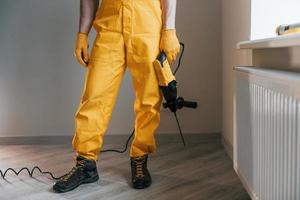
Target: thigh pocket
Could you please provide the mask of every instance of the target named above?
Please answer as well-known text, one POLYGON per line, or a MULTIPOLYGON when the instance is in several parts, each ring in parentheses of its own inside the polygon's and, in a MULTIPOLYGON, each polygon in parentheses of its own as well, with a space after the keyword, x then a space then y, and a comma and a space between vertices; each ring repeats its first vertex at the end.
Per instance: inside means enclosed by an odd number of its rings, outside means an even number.
POLYGON ((90 61, 96 60, 98 61, 111 63, 113 61, 118 60, 122 58, 123 59, 125 52, 124 47, 124 43, 121 34, 116 32, 106 31, 101 31, 101 32, 97 34, 97 35, 92 49, 90 61))
POLYGON ((132 37, 132 45, 133 55, 135 62, 142 63, 152 63, 156 58, 158 54, 159 50, 159 36, 154 34, 146 34, 144 35, 136 35, 132 37))

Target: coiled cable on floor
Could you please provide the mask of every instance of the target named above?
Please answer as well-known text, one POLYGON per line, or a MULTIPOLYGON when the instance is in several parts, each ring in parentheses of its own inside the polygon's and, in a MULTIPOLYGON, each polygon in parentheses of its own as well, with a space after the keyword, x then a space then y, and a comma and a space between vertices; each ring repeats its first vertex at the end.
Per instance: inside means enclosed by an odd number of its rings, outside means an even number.
MULTIPOLYGON (((4 180, 7 173, 11 171, 13 173, 17 176, 22 172, 24 171, 27 172, 30 177, 33 177, 34 172, 37 170, 42 174, 46 175, 50 175, 51 178, 55 180, 57 180, 61 179, 64 175, 59 177, 55 177, 51 172, 46 171, 42 171, 38 166, 34 166, 31 170, 29 168, 25 167, 22 168, 18 171, 12 168, 9 168, 3 172, 0 169, 0 175, 4 180)), ((134 129, 128 138, 126 142, 125 146, 123 150, 111 149, 101 150, 102 153, 109 152, 121 153, 125 153, 127 151, 129 143, 134 134, 134 129)))
MULTIPOLYGON (((12 168, 9 168, 3 172, 0 169, 0 177, 1 175, 2 179, 5 179, 6 174, 11 171, 13 173, 17 176, 22 172, 24 171, 27 172, 30 177, 33 177, 33 175, 36 170, 40 172, 41 174, 46 175, 50 175, 51 178, 55 180, 57 180, 61 179, 64 175, 59 177, 55 177, 51 172, 46 171, 42 171, 38 166, 34 166, 31 170, 29 168, 25 167, 22 168, 18 171, 12 168)), ((102 153, 109 152, 121 153, 125 153, 127 151, 129 143, 134 134, 135 130, 134 129, 128 138, 126 142, 125 146, 123 150, 111 149, 101 150, 102 153)))
MULTIPOLYGON (((38 166, 34 166, 31 170, 29 168, 25 167, 22 168, 18 171, 12 168, 9 168, 3 172, 3 171, 0 170, 0 175, 4 180, 7 174, 7 173, 11 171, 13 173, 17 176, 22 172, 24 171, 27 172, 30 177, 33 177, 34 172, 37 170, 42 174, 45 175, 50 175, 51 178, 55 180, 57 180, 61 179, 64 175, 59 177, 55 177, 51 172, 46 171, 42 171, 38 166)), ((124 150, 110 149, 101 150, 102 153, 109 152, 121 153, 125 153, 127 151, 128 147, 130 141, 134 135, 135 129, 133 129, 125 144, 124 150)), ((180 68, 183 55, 185 48, 184 44, 182 43, 180 43, 180 44, 182 48, 179 58, 177 66, 174 71, 173 74, 175 75, 179 69, 180 68)), ((178 126, 182 141, 185 147, 185 143, 180 126, 176 113, 175 114, 176 121, 178 126)))
POLYGON ((50 175, 52 179, 57 180, 61 178, 63 176, 59 177, 55 177, 51 172, 43 171, 37 166, 36 166, 31 169, 33 170, 29 170, 29 168, 25 167, 22 168, 18 171, 14 170, 16 169, 10 168, 9 168, 3 172, 0 169, 0 174, 3 179, 5 179, 6 174, 10 171, 14 173, 17 176, 23 171, 27 172, 30 177, 34 177, 33 176, 34 171, 38 170, 41 174, 45 174, 50 175))

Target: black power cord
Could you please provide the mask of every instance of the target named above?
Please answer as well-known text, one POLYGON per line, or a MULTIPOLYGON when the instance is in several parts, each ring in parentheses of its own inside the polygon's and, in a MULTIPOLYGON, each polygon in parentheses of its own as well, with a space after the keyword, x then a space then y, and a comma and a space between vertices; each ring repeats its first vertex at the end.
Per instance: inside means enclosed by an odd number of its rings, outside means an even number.
POLYGON ((26 171, 29 175, 31 177, 33 177, 33 174, 35 170, 37 170, 42 174, 46 174, 50 175, 52 179, 58 180, 59 179, 64 176, 59 177, 55 177, 51 172, 45 172, 41 170, 38 166, 35 166, 31 171, 26 167, 24 167, 18 171, 16 171, 12 168, 8 168, 7 170, 3 172, 0 169, 0 174, 3 179, 5 179, 6 174, 10 171, 12 171, 17 177, 22 171, 26 171))
POLYGON ((135 130, 134 128, 127 140, 125 144, 125 146, 123 150, 109 149, 99 151, 103 153, 108 152, 123 153, 125 153, 127 151, 128 145, 130 141, 134 134, 135 130))
MULTIPOLYGON (((50 175, 52 179, 57 180, 61 179, 64 175, 59 177, 55 177, 51 172, 46 171, 42 171, 38 166, 34 166, 31 171, 29 168, 25 167, 22 168, 18 171, 12 168, 9 168, 3 172, 0 169, 0 177, 1 175, 2 179, 5 179, 5 177, 9 171, 13 172, 17 177, 22 171, 26 171, 30 177, 34 177, 33 176, 34 173, 37 169, 41 174, 50 175)), ((109 152, 121 153, 125 153, 127 151, 129 143, 133 136, 135 131, 135 129, 133 129, 125 144, 124 150, 110 149, 101 150, 102 153, 109 152)), ((173 74, 175 75, 179 69, 181 65, 182 58, 184 53, 185 47, 184 43, 180 43, 182 49, 180 54, 177 66, 174 71, 173 74)), ((174 112, 174 116, 175 116, 178 127, 182 141, 184 146, 186 145, 185 142, 182 132, 176 112, 174 112)))
MULTIPOLYGON (((50 175, 52 179, 57 180, 58 180, 64 176, 64 175, 59 177, 55 177, 51 172, 46 171, 42 171, 38 166, 34 166, 30 171, 29 168, 25 167, 22 168, 18 171, 12 168, 9 168, 3 172, 0 169, 0 177, 1 175, 2 179, 5 179, 6 174, 10 171, 14 173, 17 176, 23 171, 27 172, 30 177, 34 177, 33 176, 34 173, 37 169, 41 174, 50 175)), ((121 153, 125 153, 127 151, 129 143, 134 134, 135 130, 134 129, 128 138, 126 142, 125 146, 123 150, 111 149, 101 150, 102 153, 109 152, 121 153)))

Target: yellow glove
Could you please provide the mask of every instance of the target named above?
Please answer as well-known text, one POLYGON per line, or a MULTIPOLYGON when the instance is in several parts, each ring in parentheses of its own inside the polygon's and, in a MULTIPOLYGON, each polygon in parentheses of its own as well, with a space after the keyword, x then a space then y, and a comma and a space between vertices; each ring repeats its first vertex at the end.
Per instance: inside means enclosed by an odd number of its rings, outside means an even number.
POLYGON ((84 33, 79 32, 77 35, 76 49, 75 50, 74 54, 77 60, 82 66, 87 67, 88 65, 89 60, 88 47, 88 35, 84 33))
POLYGON ((171 63, 175 61, 178 53, 179 53, 180 49, 180 44, 177 37, 175 29, 169 29, 167 30, 163 30, 160 43, 160 51, 163 51, 167 56, 168 62, 171 63))

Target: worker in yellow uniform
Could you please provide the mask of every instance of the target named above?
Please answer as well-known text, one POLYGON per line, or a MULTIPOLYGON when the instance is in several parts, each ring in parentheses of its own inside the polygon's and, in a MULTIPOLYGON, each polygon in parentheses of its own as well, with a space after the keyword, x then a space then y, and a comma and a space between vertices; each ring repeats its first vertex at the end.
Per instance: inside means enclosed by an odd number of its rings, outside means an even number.
POLYGON ((152 185, 151 177, 147 167, 147 159, 149 154, 155 152, 156 146, 154 135, 160 123, 160 111, 162 99, 153 63, 161 50, 165 53, 169 62, 173 62, 180 50, 180 46, 175 29, 176 0, 102 0, 99 8, 99 0, 80 0, 80 27, 77 36, 75 55, 79 63, 86 68, 86 72, 84 88, 80 103, 75 116, 75 133, 72 144, 77 154, 75 167, 52 186, 55 192, 66 192, 74 189, 84 183, 92 183, 99 179, 97 171, 96 162, 103 143, 103 138, 109 123, 120 84, 127 66, 132 77, 135 94, 134 110, 135 114, 135 133, 130 152, 130 157, 132 176, 132 188, 142 189, 152 185), (98 31, 90 56, 88 52, 88 34, 92 26, 98 31))

